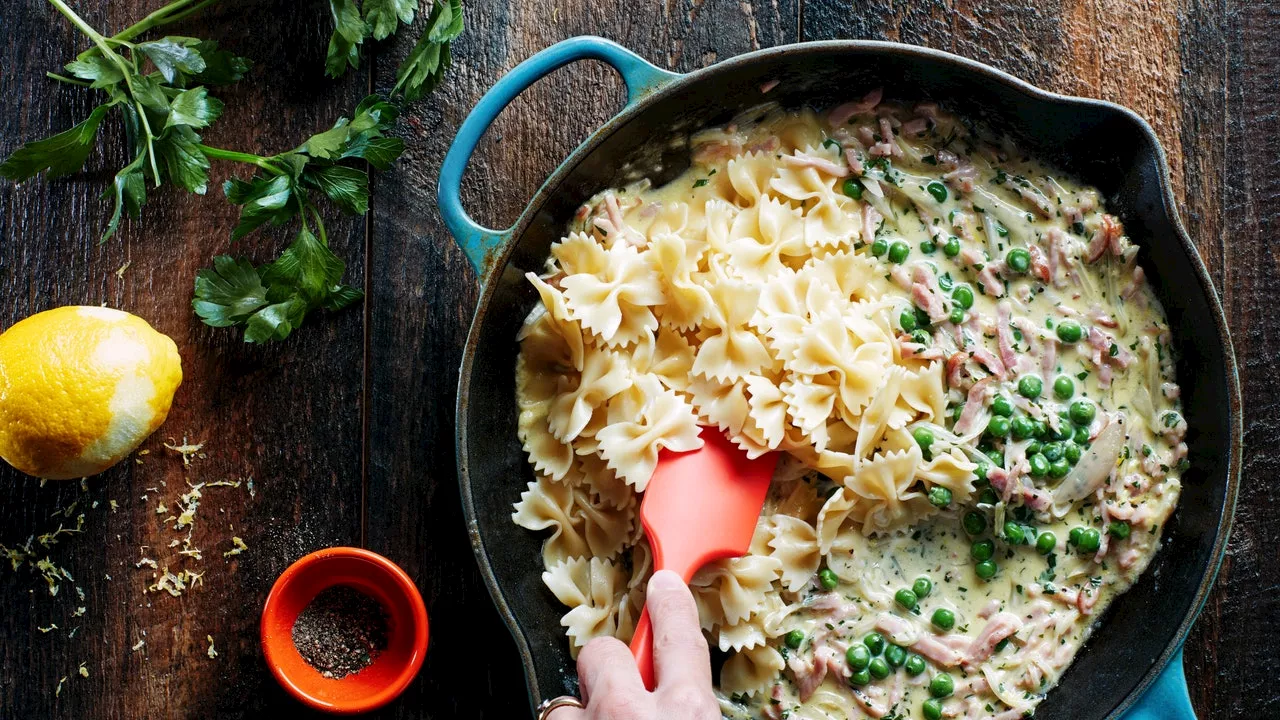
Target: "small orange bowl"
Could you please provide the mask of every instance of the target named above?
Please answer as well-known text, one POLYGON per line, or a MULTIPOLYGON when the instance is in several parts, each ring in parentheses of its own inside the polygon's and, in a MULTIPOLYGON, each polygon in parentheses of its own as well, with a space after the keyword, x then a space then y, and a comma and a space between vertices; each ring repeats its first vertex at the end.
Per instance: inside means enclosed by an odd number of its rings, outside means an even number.
POLYGON ((371 711, 388 703, 404 691, 420 670, 428 646, 428 618, 423 600, 414 583, 402 569, 383 556, 360 548, 336 547, 321 550, 305 556, 286 569, 276 581, 266 600, 260 627, 261 643, 267 664, 282 687, 309 707, 336 714, 355 714, 371 711), (340 679, 327 678, 305 661, 292 642, 292 628, 298 616, 319 592, 336 585, 351 586, 378 600, 388 614, 388 646, 363 670, 340 679))

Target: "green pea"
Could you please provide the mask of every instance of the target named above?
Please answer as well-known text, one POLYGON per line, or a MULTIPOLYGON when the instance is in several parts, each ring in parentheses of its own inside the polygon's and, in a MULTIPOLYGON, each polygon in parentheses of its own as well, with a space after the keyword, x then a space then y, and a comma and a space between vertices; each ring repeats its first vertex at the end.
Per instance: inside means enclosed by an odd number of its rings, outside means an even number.
POLYGON ((1022 248, 1016 248, 1009 251, 1006 255, 1005 261, 1007 266, 1012 270, 1019 273, 1024 273, 1029 269, 1031 260, 1029 252, 1022 248))
POLYGON ((917 320, 913 310, 908 309, 901 312, 899 318, 899 324, 904 331, 909 333, 917 328, 917 320))
POLYGON ((863 187, 860 182, 851 178, 845 180, 842 185, 842 192, 847 196, 856 200, 861 200, 863 193, 863 187))
POLYGON ((980 579, 989 580, 995 576, 998 570, 997 564, 992 560, 989 559, 978 562, 975 566, 975 572, 980 579))
POLYGON ((1080 446, 1074 443, 1070 443, 1064 445, 1064 456, 1072 466, 1074 465, 1079 461, 1082 454, 1082 450, 1080 446))
POLYGON ((1053 387, 1055 395, 1060 399, 1069 399, 1074 395, 1075 389, 1074 381, 1069 377, 1065 375, 1061 375, 1055 379, 1053 387))
POLYGON ((949 507, 953 499, 953 494, 951 490, 945 487, 939 486, 935 486, 929 490, 928 497, 930 503, 934 506, 940 508, 944 508, 949 507))
POLYGON ((958 306, 954 306, 949 313, 948 320, 952 323, 957 325, 963 323, 965 318, 965 313, 964 309, 958 306))
POLYGON ((1087 528, 1082 534, 1078 546, 1080 551, 1087 554, 1096 552, 1100 548, 1101 536, 1100 532, 1095 528, 1087 528))
POLYGON ((911 332, 912 341, 921 345, 929 345, 932 340, 932 335, 926 330, 922 328, 919 328, 911 332))
POLYGON ((1053 433, 1053 439, 1061 441, 1073 438, 1074 428, 1070 422, 1069 413, 1065 412, 1059 413, 1060 420, 1059 429, 1053 433))
POLYGON ((1074 430, 1072 438, 1075 443, 1080 446, 1085 446, 1089 443, 1090 435, 1088 427, 1079 427, 1074 430))
POLYGON ((1000 415, 995 415, 989 420, 986 430, 987 434, 996 437, 1004 437, 1008 435, 1010 430, 1010 422, 1008 418, 1000 415))
POLYGON ((926 664, 922 656, 910 652, 905 660, 904 667, 908 675, 914 677, 923 673, 926 668, 926 664))
POLYGON ((961 243, 958 237, 954 236, 950 236, 945 243, 943 247, 944 254, 948 257, 955 257, 961 252, 961 243))
POLYGON ((828 568, 823 568, 818 572, 820 583, 822 588, 829 591, 834 589, 838 586, 839 582, 838 578, 833 571, 828 568))
POLYGON ((850 667, 856 671, 865 669, 868 665, 872 656, 866 646, 856 644, 849 647, 846 653, 846 660, 850 667))
POLYGON ((1077 323, 1070 320, 1064 320, 1057 325, 1056 332, 1059 339, 1066 343, 1074 343, 1079 341, 1083 336, 1083 328, 1077 323))
POLYGON ((1071 529, 1068 536, 1068 544, 1072 546, 1078 546, 1085 532, 1085 528, 1078 526, 1071 529))
POLYGON ((916 609, 918 605, 918 599, 912 590, 904 588, 898 590, 895 594, 895 600, 898 605, 909 611, 916 609))
POLYGON ((966 513, 962 520, 962 524, 963 528, 967 534, 975 536, 980 534, 985 531, 987 524, 986 518, 982 513, 975 511, 971 511, 966 513))
POLYGON ((999 497, 992 488, 986 488, 978 495, 978 504, 984 504, 993 506, 999 502, 999 497))
POLYGON ((1050 463, 1048 474, 1050 478, 1057 479, 1063 478, 1070 472, 1071 466, 1064 456, 1050 463))
POLYGON ((956 285, 952 292, 952 299, 959 305, 966 310, 972 308, 974 301, 974 297, 972 289, 967 285, 956 285))
POLYGON ((1114 521, 1109 524, 1107 532, 1111 536, 1119 540, 1127 539, 1131 534, 1131 527, 1127 522, 1119 521, 1114 521))
POLYGON ((868 669, 872 677, 879 679, 887 678, 891 671, 888 663, 885 658, 877 657, 871 660, 869 664, 868 669))
POLYGON ((1029 399, 1034 399, 1040 397, 1043 389, 1043 385, 1042 381, 1038 376, 1030 375, 1026 375, 1021 378, 1018 383, 1018 393, 1029 399))
POLYGON ((941 290, 946 291, 950 291, 954 286, 954 281, 949 273, 945 273, 938 277, 938 284, 941 290))
POLYGON ((926 427, 918 427, 912 430, 912 435, 917 444, 924 450, 928 450, 933 443, 935 438, 931 430, 926 427))
POLYGON ((1018 415, 1010 422, 1010 428, 1015 439, 1021 440, 1034 437, 1036 429, 1034 421, 1024 415, 1018 415))
POLYGON ((944 203, 948 198, 948 190, 946 186, 940 182, 936 181, 931 181, 926 187, 927 190, 938 203, 944 203))
POLYGON ((1042 451, 1046 459, 1052 462, 1057 460, 1063 457, 1065 453, 1065 448, 1063 444, 1059 442, 1053 442, 1045 445, 1042 451))
POLYGON ((943 716, 943 710, 941 702, 937 699, 931 698, 924 701, 921 707, 922 717, 926 720, 942 720, 943 716))
POLYGON ((992 540, 987 539, 975 542, 971 546, 971 556, 974 560, 981 561, 990 559, 994 553, 994 544, 992 540))
POLYGON ((1025 540, 1025 532, 1021 526, 1014 522, 1008 520, 1003 527, 1003 536, 1008 543, 1014 545, 1021 545, 1025 540))
POLYGON ((990 462, 980 461, 974 471, 976 478, 975 486, 981 487, 981 486, 989 483, 988 476, 987 478, 990 462))
POLYGON ((954 627, 955 621, 955 615, 951 610, 944 608, 937 608, 932 615, 931 620, 933 625, 943 630, 950 630, 954 627))
POLYGON ((877 632, 872 632, 863 637, 863 643, 873 655, 881 655, 885 649, 887 642, 883 635, 877 632))
POLYGON ((890 644, 885 650, 884 658, 890 667, 896 668, 904 666, 907 655, 906 649, 896 644, 890 644))
POLYGON ((805 635, 803 631, 797 629, 789 632, 785 635, 784 640, 787 647, 794 650, 799 648, 805 639, 805 635))
POLYGON ((1096 406, 1090 401, 1086 399, 1082 399, 1072 403, 1069 408, 1069 416, 1074 423, 1080 426, 1088 426, 1095 419, 1096 413, 1096 406))
POLYGON ((1034 477, 1043 477, 1049 472, 1049 462, 1043 454, 1038 453, 1033 455, 1029 456, 1028 461, 1030 465, 1030 474, 1034 477))
POLYGON ((997 395, 993 398, 991 407, 993 414, 1000 416, 1007 417, 1013 416, 1014 408, 1010 399, 1003 395, 997 395))
POLYGON ((899 264, 903 263, 908 257, 910 253, 910 247, 904 241, 896 241, 890 245, 888 252, 888 258, 892 263, 899 264))
POLYGON ((1053 433, 1045 420, 1034 420, 1035 430, 1035 437, 1036 437, 1042 440, 1048 440, 1052 439, 1053 433))
POLYGON ((1040 441, 1036 440, 1028 444, 1026 448, 1026 455, 1029 457, 1035 454, 1042 452, 1044 446, 1040 441))
POLYGON ((876 238, 871 244, 870 248, 872 256, 879 257, 885 255, 888 250, 888 244, 886 240, 882 238, 876 238))
POLYGON ((927 254, 933 254, 937 249, 937 243, 933 240, 925 240, 919 246, 922 253, 927 254))
POLYGON ((861 686, 870 683, 871 677, 869 670, 866 668, 853 672, 850 677, 849 682, 853 685, 861 686))
POLYGON ((954 691, 954 682, 950 675, 944 673, 936 675, 932 678, 929 684, 929 692, 935 698, 942 698, 950 696, 954 691))
POLYGON ((912 589, 918 598, 925 598, 930 594, 933 588, 932 581, 927 577, 921 576, 914 581, 912 589))
POLYGON ((1056 536, 1050 531, 1042 531, 1039 535, 1036 541, 1036 549, 1042 555, 1047 555, 1055 550, 1057 542, 1056 536))

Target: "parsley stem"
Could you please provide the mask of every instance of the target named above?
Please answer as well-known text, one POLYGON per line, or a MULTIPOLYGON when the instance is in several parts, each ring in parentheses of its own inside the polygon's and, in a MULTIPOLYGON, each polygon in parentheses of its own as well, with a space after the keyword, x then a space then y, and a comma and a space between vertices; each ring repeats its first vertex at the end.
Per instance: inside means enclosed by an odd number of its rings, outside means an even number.
MULTIPOLYGON (((308 204, 305 208, 310 211, 314 217, 317 226, 319 238, 322 243, 325 247, 328 247, 327 232, 321 216, 315 206, 308 204)), ((303 216, 305 224, 305 212, 303 216)))
POLYGON ((158 26, 178 21, 187 17, 221 0, 204 0, 191 7, 187 7, 197 0, 177 0, 151 13, 138 22, 111 37, 114 41, 128 41, 158 26))
POLYGON ((88 37, 110 58, 113 54, 106 44, 106 38, 100 34, 61 0, 48 0, 55 8, 84 34, 88 37))
POLYGON ((213 147, 201 144, 197 147, 209 158, 251 164, 276 175, 286 174, 277 167, 270 163, 270 159, 258 155, 213 147))
POLYGON ((76 79, 71 78, 51 72, 47 72, 46 75, 49 78, 59 82, 84 87, 91 87, 91 83, 76 79))

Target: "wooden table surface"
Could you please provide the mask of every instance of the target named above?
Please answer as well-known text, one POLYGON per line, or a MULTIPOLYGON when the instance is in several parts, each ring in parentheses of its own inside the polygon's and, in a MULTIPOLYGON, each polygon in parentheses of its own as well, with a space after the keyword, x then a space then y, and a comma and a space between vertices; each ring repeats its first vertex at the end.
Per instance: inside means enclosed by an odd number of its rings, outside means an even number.
MULTIPOLYGON (((268 675, 257 644, 258 612, 276 574, 304 553, 330 545, 360 545, 387 555, 415 577, 432 613, 432 646, 417 682, 380 717, 522 718, 528 709, 516 653, 474 566, 459 506, 452 437, 457 368, 477 291, 476 278, 444 229, 433 202, 439 163, 462 118, 496 78, 536 51, 573 34, 595 33, 616 39, 662 66, 685 72, 755 48, 805 40, 871 37, 927 45, 986 62, 1049 89, 1126 103, 1152 122, 1169 152, 1184 218, 1224 299, 1241 362, 1246 414, 1246 460, 1235 531, 1218 584, 1186 647, 1192 698, 1201 718, 1280 718, 1275 631, 1280 617, 1280 455, 1274 447, 1280 414, 1280 314, 1274 310, 1280 258, 1272 247, 1280 208, 1280 3, 1274 0, 573 0, 473 0, 448 78, 435 95, 411 107, 398 128, 410 148, 393 170, 376 175, 368 218, 331 223, 330 241, 369 296, 363 306, 311 322, 286 343, 261 347, 199 324, 189 306, 194 273, 229 246, 235 211, 214 188, 204 198, 163 189, 119 236, 100 247, 96 238, 109 210, 98 195, 122 160, 119 127, 106 128, 112 151, 92 157, 84 175, 0 189, 0 325, 60 304, 107 304, 141 315, 179 343, 186 377, 166 426, 143 446, 151 452, 88 482, 87 493, 75 483, 40 483, 5 468, 0 474, 0 542, 11 547, 69 521, 56 513, 75 501, 85 527, 42 551, 72 574, 84 600, 66 582, 56 598, 30 569, 0 569, 0 718, 260 717, 275 712, 301 713, 268 675), (204 551, 200 562, 177 558, 157 503, 172 505, 191 483, 250 478, 254 487, 206 487, 192 543, 204 551), (134 565, 144 555, 204 572, 203 583, 180 597, 143 593, 153 571, 134 565), (189 469, 162 441, 205 443, 189 469), (232 534, 244 538, 249 551, 224 559, 232 534), (210 635, 219 656, 207 657, 210 635)), ((326 126, 372 89, 387 89, 410 38, 384 43, 359 70, 336 82, 321 75, 330 21, 323 2, 231 0, 172 31, 212 38, 256 61, 252 75, 221 94, 227 110, 206 141, 269 155, 326 126)), ((602 66, 591 62, 560 71, 516 101, 492 130, 471 166, 464 194, 473 213, 493 226, 508 223, 563 156, 622 104, 622 84, 602 66)), ((1 9, 0 154, 87 115, 87 94, 44 79, 87 44, 42 0, 7 0, 1 9)), ((159 0, 79 0, 75 4, 93 25, 118 30, 158 6, 159 0)), ((268 230, 233 248, 261 262, 273 258, 287 237, 268 230)), ((219 184, 230 169, 214 166, 219 184)))

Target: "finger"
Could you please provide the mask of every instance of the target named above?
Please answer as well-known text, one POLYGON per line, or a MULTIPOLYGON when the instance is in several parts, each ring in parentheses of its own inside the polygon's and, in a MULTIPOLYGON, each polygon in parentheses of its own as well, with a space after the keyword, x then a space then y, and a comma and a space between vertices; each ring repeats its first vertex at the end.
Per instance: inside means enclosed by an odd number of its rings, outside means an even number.
POLYGON ((581 651, 578 658, 578 673, 584 701, 590 703, 596 695, 620 695, 626 697, 642 697, 646 692, 628 646, 610 636, 592 639, 581 651))
POLYGON ((653 628, 653 650, 656 686, 660 688, 673 684, 687 684, 710 687, 711 679, 709 650, 702 633, 694 600, 687 586, 674 572, 664 570, 654 574, 648 586, 647 604, 653 628))

